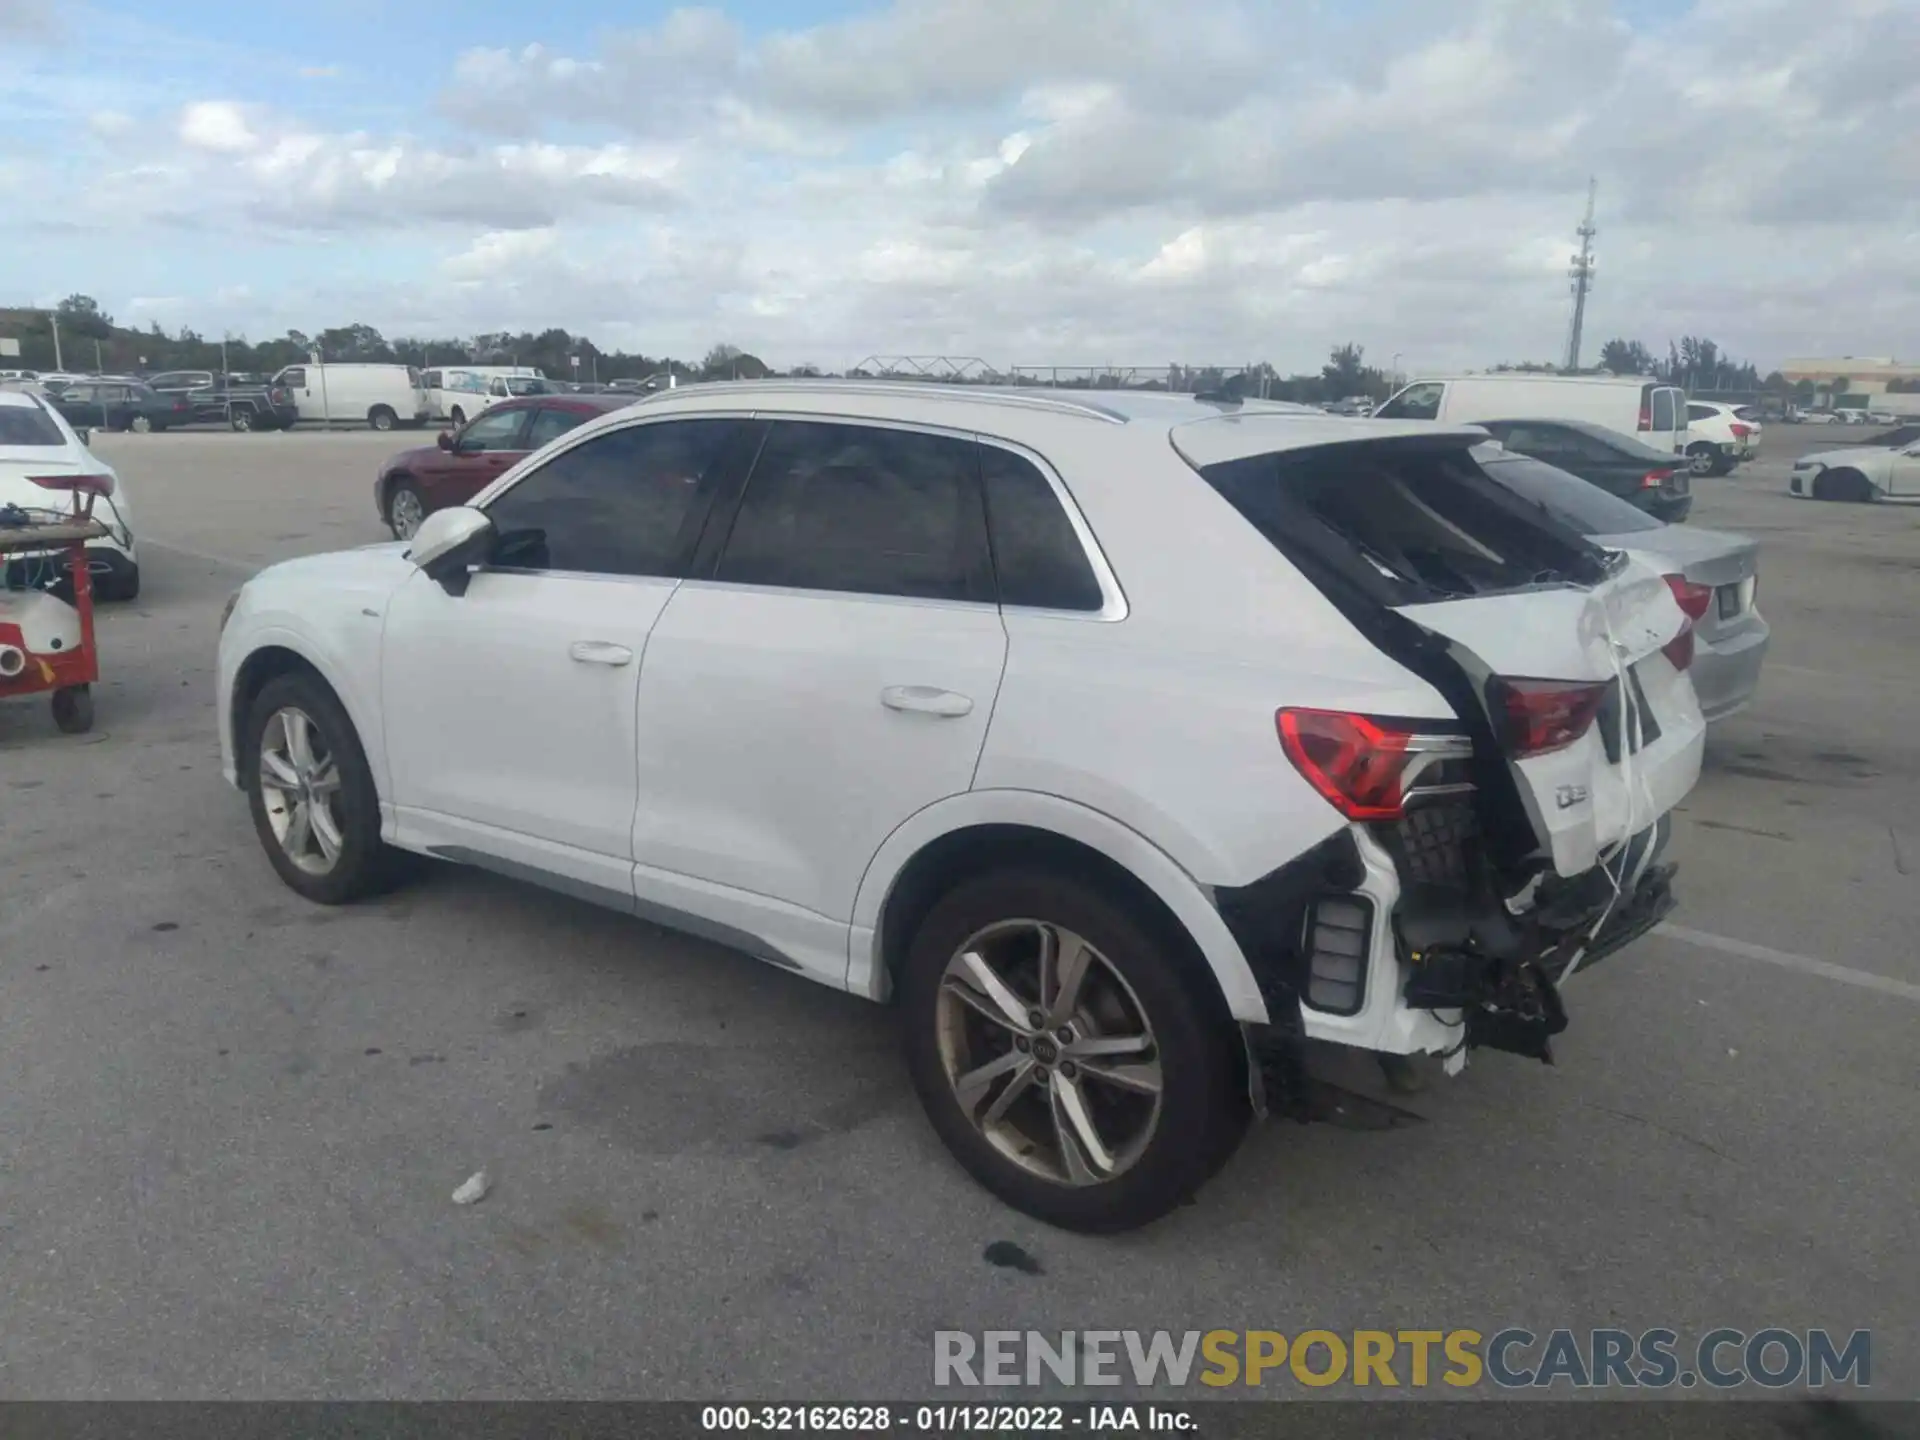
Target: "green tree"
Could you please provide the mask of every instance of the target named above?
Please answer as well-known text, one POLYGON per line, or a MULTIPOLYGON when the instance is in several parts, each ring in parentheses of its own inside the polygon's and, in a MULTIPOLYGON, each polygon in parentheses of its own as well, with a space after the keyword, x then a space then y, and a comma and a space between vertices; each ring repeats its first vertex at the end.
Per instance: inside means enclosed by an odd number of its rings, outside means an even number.
POLYGON ((63 331, 71 335, 102 340, 109 339, 113 328, 112 317, 103 312, 94 297, 74 292, 58 303, 55 312, 63 331))
POLYGON ((1613 374, 1622 376, 1650 374, 1654 367, 1653 356, 1641 342, 1618 338, 1607 341, 1602 348, 1600 358, 1601 367, 1613 374))
POLYGON ((1390 387, 1387 378, 1379 369, 1364 365, 1364 346, 1350 342, 1334 349, 1327 364, 1323 366, 1320 379, 1325 400, 1337 400, 1359 395, 1384 399, 1390 387))

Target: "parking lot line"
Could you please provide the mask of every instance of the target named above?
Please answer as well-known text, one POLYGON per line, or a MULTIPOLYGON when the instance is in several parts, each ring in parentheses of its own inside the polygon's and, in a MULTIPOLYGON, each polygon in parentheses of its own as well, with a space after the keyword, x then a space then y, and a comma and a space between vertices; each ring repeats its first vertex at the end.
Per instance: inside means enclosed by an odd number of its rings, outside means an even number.
POLYGON ((1914 1002, 1920 1002, 1920 985, 1752 943, 1664 922, 1654 929, 1654 934, 1699 947, 1820 977, 1914 1002))
POLYGON ((144 533, 138 536, 138 545, 148 546, 190 559, 249 576, 264 567, 187 547, 174 542, 156 539, 144 533))

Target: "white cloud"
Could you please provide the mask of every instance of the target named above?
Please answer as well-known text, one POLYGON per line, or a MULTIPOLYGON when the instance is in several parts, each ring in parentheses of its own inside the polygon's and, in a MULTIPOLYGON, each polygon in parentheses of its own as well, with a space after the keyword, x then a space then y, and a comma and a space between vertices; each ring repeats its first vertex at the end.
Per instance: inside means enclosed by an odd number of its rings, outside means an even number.
POLYGON ((180 140, 191 148, 217 153, 238 154, 253 150, 260 143, 249 124, 242 106, 228 101, 199 101, 186 106, 179 117, 178 132, 180 140))

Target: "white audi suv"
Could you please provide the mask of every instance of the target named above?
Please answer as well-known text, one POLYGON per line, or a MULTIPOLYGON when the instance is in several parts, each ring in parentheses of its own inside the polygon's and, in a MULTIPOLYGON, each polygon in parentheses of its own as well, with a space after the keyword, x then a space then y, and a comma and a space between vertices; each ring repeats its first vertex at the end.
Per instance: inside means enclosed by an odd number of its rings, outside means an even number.
POLYGON ((267 568, 236 593, 222 627, 218 673, 223 761, 281 878, 311 901, 343 904, 391 883, 399 851, 490 869, 712 938, 804 977, 897 1007, 911 1082, 958 1162, 1010 1204, 1060 1226, 1110 1232, 1147 1222, 1187 1198, 1231 1153, 1251 1115, 1308 1106, 1307 1041, 1375 1051, 1393 1074, 1425 1054, 1455 1071, 1478 1046, 1547 1058, 1567 979, 1646 931, 1673 906, 1667 814, 1697 780, 1705 727, 1689 679, 1690 623, 1657 570, 1592 543, 1486 477, 1469 451, 1486 436, 1471 427, 1337 418, 1228 399, 798 380, 672 389, 583 425, 518 463, 468 505, 431 514, 412 538, 267 568))

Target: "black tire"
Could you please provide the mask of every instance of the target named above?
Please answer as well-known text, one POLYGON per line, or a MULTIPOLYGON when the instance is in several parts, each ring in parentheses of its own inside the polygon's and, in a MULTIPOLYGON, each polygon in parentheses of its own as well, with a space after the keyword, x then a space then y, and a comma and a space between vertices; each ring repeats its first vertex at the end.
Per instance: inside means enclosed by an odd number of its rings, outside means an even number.
POLYGON ((236 762, 258 837, 273 867, 285 884, 308 900, 325 905, 341 905, 379 893, 399 875, 398 856, 381 841, 378 797, 368 763, 351 721, 331 688, 312 673, 294 672, 268 680, 249 707, 240 736, 236 762), (297 866, 274 835, 260 781, 260 758, 264 731, 274 715, 283 708, 295 707, 309 716, 339 771, 341 851, 332 869, 319 876, 297 866))
POLYGON ((231 410, 229 418, 229 423, 232 431, 244 433, 252 431, 254 427, 253 412, 247 407, 238 407, 231 410))
POLYGON ((109 602, 125 602, 137 599, 141 589, 141 574, 137 564, 131 564, 124 567, 105 572, 94 579, 93 588, 97 599, 109 602))
POLYGON ((51 711, 56 728, 63 734, 81 734, 90 731, 94 722, 94 709, 89 685, 84 684, 55 690, 51 697, 51 711))
POLYGON ((1150 1223, 1186 1201, 1230 1156, 1244 1129, 1248 1109, 1233 1048, 1241 1043, 1211 987, 1212 981, 1162 927, 1084 880, 1044 870, 998 871, 962 881, 931 908, 912 940, 900 974, 899 1005, 908 1070, 934 1129, 958 1161, 979 1183, 1014 1208, 1060 1228, 1087 1233, 1117 1233, 1150 1223), (955 1095, 941 1055, 937 1018, 940 987, 948 962, 968 939, 994 923, 1017 919, 1039 920, 1078 933, 1103 955, 1130 987, 1151 1027, 1162 1078, 1158 1120, 1137 1160, 1111 1180, 1075 1186, 1036 1174, 1004 1155, 975 1127, 955 1095))
POLYGON ((397 422, 396 412, 383 404, 371 408, 367 417, 370 426, 374 431, 388 432, 394 429, 397 422))

